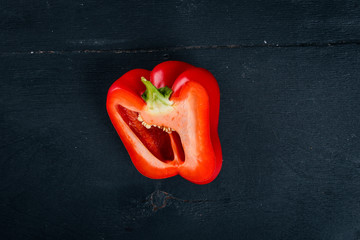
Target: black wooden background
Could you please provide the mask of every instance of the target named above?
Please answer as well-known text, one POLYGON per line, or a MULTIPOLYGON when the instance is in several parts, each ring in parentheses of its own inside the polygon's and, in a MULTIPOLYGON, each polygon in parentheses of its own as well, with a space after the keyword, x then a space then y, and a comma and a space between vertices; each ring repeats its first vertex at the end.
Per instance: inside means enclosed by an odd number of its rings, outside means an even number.
POLYGON ((0 0, 0 108, 1 149, 0 176, 0 239, 296 239, 360 239, 360 1, 277 0, 271 1, 247 0, 237 1, 171 0, 167 1, 71 0, 0 0), (180 60, 210 70, 218 80, 221 91, 221 103, 219 131, 224 159, 222 171, 214 182, 203 186, 195 185, 179 177, 162 180, 147 179, 137 172, 108 118, 105 105, 107 91, 112 82, 132 68, 152 68, 164 60, 180 60))

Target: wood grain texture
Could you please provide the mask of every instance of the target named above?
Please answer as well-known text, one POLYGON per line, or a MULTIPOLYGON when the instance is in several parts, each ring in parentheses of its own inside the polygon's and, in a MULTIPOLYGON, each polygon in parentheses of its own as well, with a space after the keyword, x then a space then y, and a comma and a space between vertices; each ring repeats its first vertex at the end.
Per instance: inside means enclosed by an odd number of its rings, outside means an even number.
POLYGON ((1 74, 0 95, 0 239, 258 239, 325 239, 360 239, 360 85, 359 6, 357 1, 162 1, 93 1, 2 1, 0 9, 0 70, 1 74), (221 102, 219 132, 223 150, 224 164, 220 175, 213 183, 202 186, 195 185, 179 177, 162 180, 151 180, 140 175, 132 164, 106 113, 105 104, 108 87, 121 75, 134 68, 152 68, 164 60, 180 60, 210 70, 218 80, 221 92, 221 102))
POLYGON ((0 37, 2 41, 0 50, 8 52, 55 51, 65 51, 97 49, 105 50, 124 49, 151 49, 188 46, 216 46, 291 45, 345 43, 360 43, 360 6, 358 1, 296 1, 281 0, 267 1, 253 0, 235 1, 231 0, 213 1, 180 0, 160 1, 106 1, 94 0, 84 1, 80 0, 62 1, 45 0, 31 1, 18 1, 2 0, 1 5, 0 37))
POLYGON ((1 89, 1 189, 0 222, 6 239, 44 238, 59 239, 79 238, 94 239, 142 238, 161 239, 218 239, 225 235, 229 239, 350 239, 359 236, 360 205, 359 145, 359 104, 360 99, 359 84, 360 72, 358 67, 360 56, 357 46, 271 49, 273 48, 213 50, 197 50, 136 54, 80 54, 12 56, 1 59, 2 84, 1 89), (161 61, 165 53, 169 59, 182 60, 211 70, 218 80, 221 88, 221 107, 219 131, 224 152, 224 165, 219 177, 213 183, 203 186, 194 185, 179 177, 155 181, 143 177, 136 171, 109 120, 105 108, 106 92, 111 83, 125 71, 138 67, 151 68, 161 61))

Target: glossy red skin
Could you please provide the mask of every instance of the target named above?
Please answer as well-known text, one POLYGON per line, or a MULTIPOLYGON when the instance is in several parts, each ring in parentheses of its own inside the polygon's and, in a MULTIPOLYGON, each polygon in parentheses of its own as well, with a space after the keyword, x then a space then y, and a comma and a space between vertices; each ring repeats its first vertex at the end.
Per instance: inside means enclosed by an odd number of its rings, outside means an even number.
MULTIPOLYGON (((111 120, 126 148, 135 166, 144 176, 155 179, 160 179, 170 177, 179 174, 189 181, 198 184, 206 184, 214 180, 220 172, 222 164, 222 155, 220 142, 217 131, 219 115, 220 93, 218 85, 216 80, 211 73, 204 69, 195 67, 187 63, 176 61, 167 61, 156 66, 151 72, 143 69, 136 69, 128 72, 116 81, 109 89, 107 101, 107 109, 111 120), (205 105, 208 104, 208 111, 204 110, 202 115, 198 116, 199 126, 208 126, 208 133, 211 143, 206 154, 202 151, 200 158, 210 166, 208 168, 195 163, 191 165, 187 164, 182 164, 177 161, 168 162, 166 163, 147 153, 141 141, 135 137, 130 128, 126 127, 116 108, 117 105, 121 105, 135 112, 143 112, 146 105, 145 101, 141 98, 141 94, 145 91, 145 87, 140 80, 141 76, 149 80, 158 88, 166 86, 172 88, 173 92, 170 99, 176 103, 187 100, 184 96, 189 93, 201 96, 205 105)), ((197 109, 187 109, 187 111, 197 111, 197 109)), ((189 147, 183 144, 183 149, 189 147)))

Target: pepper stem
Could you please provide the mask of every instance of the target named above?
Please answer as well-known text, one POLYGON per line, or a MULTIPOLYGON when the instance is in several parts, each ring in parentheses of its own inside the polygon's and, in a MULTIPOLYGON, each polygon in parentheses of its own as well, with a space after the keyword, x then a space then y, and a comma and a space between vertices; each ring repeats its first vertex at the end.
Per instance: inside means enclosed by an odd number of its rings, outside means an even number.
POLYGON ((147 104, 148 108, 151 110, 159 112, 163 112, 163 110, 168 109, 174 103, 168 99, 170 98, 170 97, 172 93, 173 92, 171 88, 167 87, 157 88, 149 81, 144 77, 141 77, 141 79, 142 83, 146 86, 146 90, 145 91, 142 95, 142 97, 147 104))

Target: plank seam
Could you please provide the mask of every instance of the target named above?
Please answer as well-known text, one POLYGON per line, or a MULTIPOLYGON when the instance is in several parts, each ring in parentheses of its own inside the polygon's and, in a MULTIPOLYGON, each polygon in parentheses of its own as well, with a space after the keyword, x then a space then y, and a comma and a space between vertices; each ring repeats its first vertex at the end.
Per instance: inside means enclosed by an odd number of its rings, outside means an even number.
POLYGON ((333 41, 322 43, 318 42, 304 43, 278 44, 267 43, 259 44, 252 44, 248 45, 244 44, 217 45, 202 45, 180 46, 168 47, 160 48, 138 49, 114 49, 102 50, 98 49, 76 50, 44 50, 24 51, 4 52, 0 55, 19 55, 44 54, 49 55, 53 54, 57 55, 68 54, 95 54, 102 53, 125 54, 147 53, 164 52, 170 51, 191 50, 198 50, 221 49, 230 49, 253 48, 286 48, 309 47, 329 47, 349 45, 360 45, 360 40, 352 40, 350 41, 333 41))

